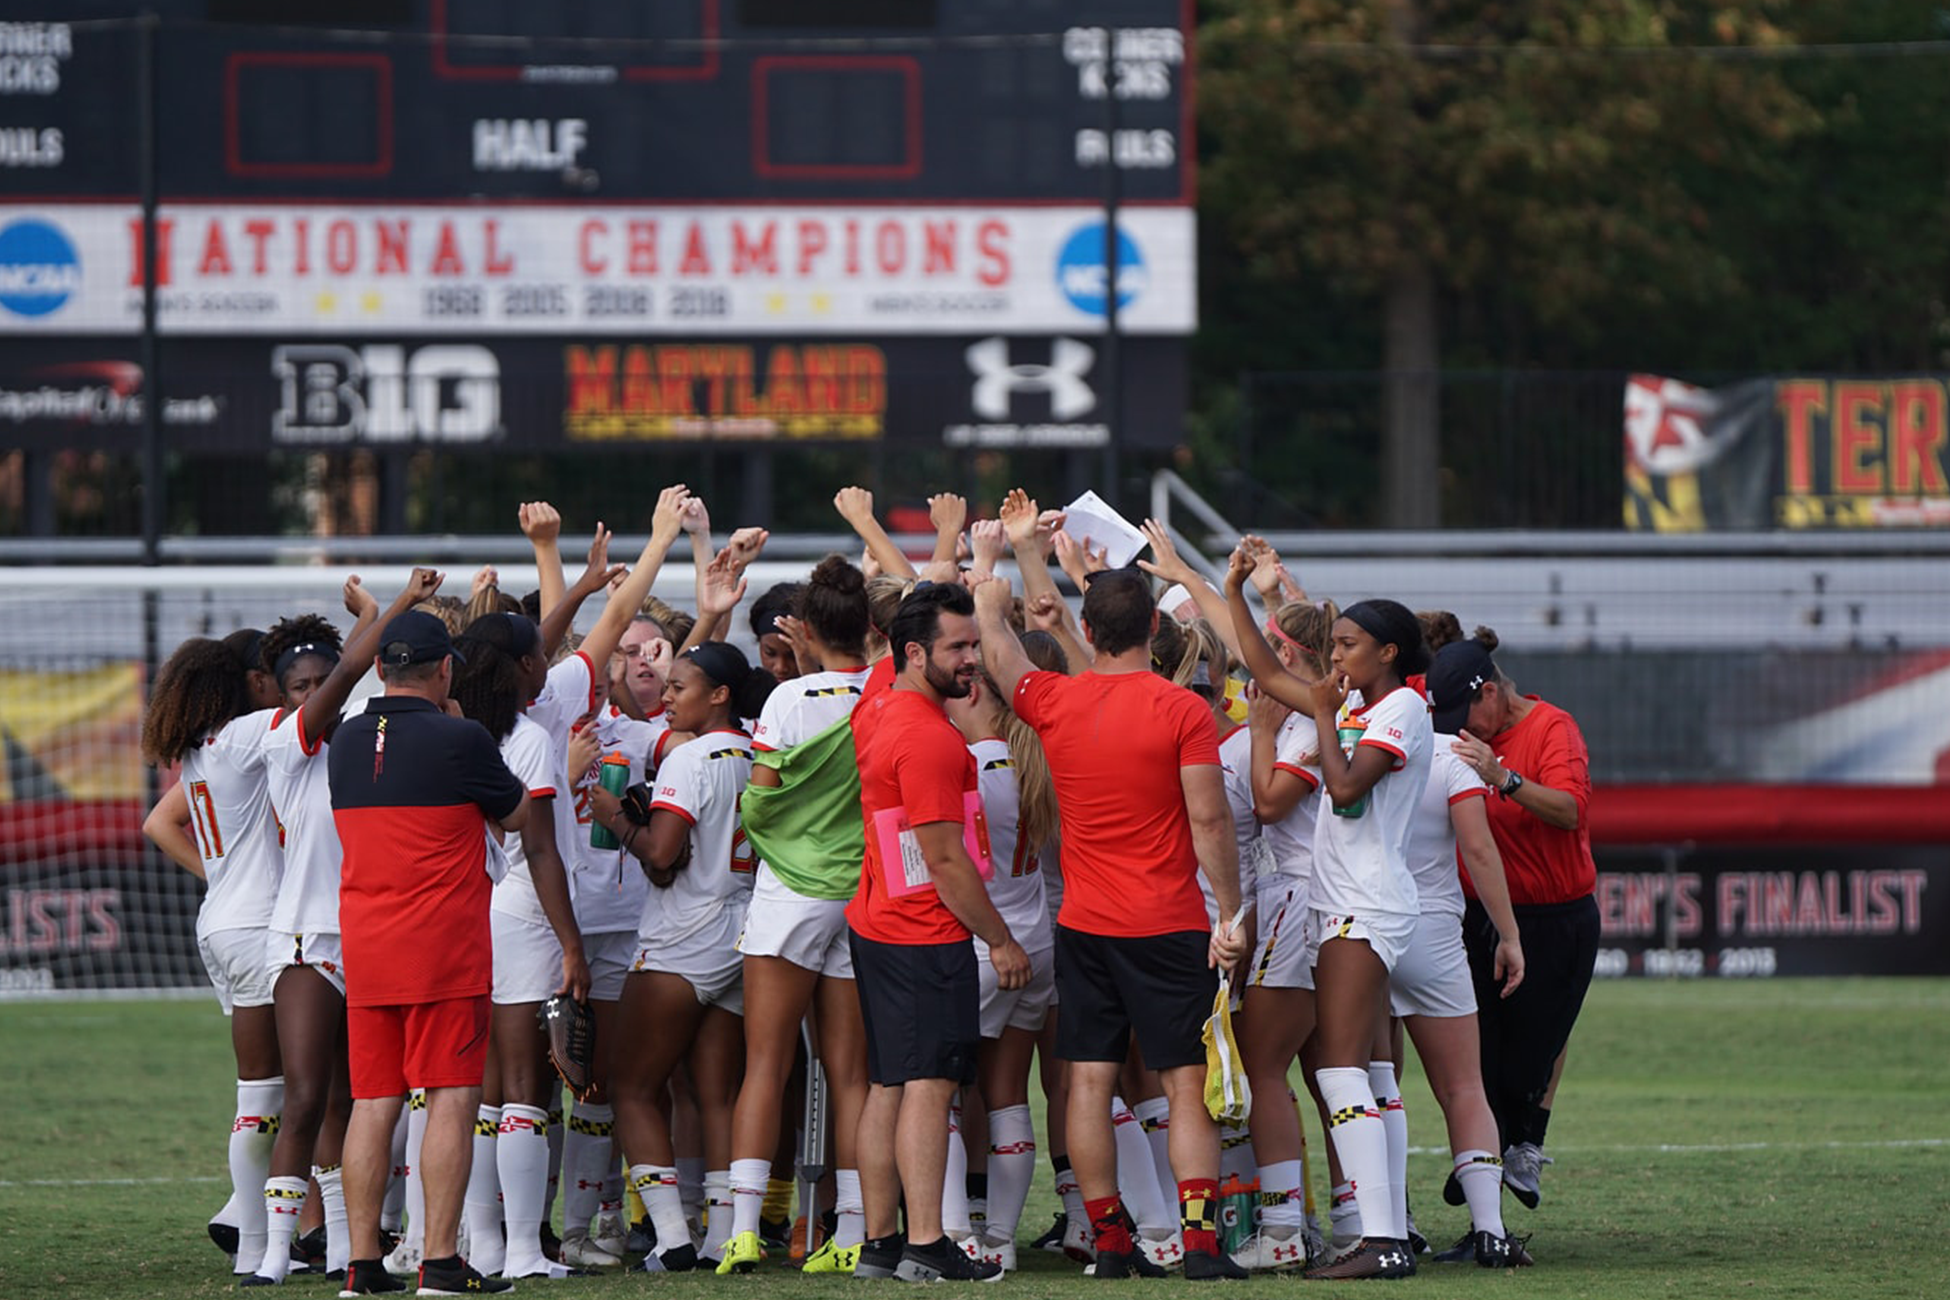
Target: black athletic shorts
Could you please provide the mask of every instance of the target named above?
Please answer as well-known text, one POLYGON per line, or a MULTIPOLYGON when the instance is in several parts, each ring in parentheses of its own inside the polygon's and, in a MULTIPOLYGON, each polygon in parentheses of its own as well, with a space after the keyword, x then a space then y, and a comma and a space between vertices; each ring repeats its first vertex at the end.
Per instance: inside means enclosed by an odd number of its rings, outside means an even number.
POLYGON ((868 1073, 871 1083, 893 1087, 917 1079, 949 1079, 965 1085, 975 1081, 978 1049, 981 1041, 979 975, 971 941, 926 945, 895 945, 871 940, 849 929, 850 948, 866 1036, 868 1073))
POLYGON ((1056 926, 1055 963, 1058 998, 1058 1057, 1070 1061, 1124 1061, 1134 1032, 1147 1068, 1166 1069, 1204 1063, 1203 1024, 1212 1012, 1218 974, 1207 965, 1210 935, 1202 930, 1138 937, 1102 936, 1056 926))

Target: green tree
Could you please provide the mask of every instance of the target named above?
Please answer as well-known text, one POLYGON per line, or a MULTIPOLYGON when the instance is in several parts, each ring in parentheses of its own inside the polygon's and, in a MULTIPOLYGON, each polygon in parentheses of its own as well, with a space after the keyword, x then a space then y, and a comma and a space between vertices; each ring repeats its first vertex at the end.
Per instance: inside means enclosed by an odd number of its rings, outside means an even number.
POLYGON ((1466 311, 1500 303, 1514 320, 1508 331, 1571 340, 1598 338, 1620 314, 1668 314, 1684 303, 1739 294, 1752 265, 1724 243, 1711 199, 1781 178, 1787 145, 1819 124, 1818 115, 1767 60, 1711 57, 1718 50, 1776 47, 1791 39, 1770 0, 1731 0, 1711 8, 1647 0, 1353 0, 1219 0, 1200 33, 1204 204, 1262 284, 1314 283, 1376 313, 1383 372, 1380 524, 1424 527, 1438 524, 1437 467, 1470 449, 1440 447, 1435 380, 1443 359, 1439 326, 1445 299, 1466 311))

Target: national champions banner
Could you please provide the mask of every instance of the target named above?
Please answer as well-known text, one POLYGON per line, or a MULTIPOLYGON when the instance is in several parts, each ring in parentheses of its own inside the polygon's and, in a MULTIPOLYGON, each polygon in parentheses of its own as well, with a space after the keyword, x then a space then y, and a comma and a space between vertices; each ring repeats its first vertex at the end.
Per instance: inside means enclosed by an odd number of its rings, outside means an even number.
POLYGON ((1624 396, 1625 518, 1629 529, 1665 532, 1732 530, 1940 527, 1950 523, 1950 403, 1943 374, 1881 377, 1769 377, 1708 389, 1653 375, 1632 375, 1624 396))

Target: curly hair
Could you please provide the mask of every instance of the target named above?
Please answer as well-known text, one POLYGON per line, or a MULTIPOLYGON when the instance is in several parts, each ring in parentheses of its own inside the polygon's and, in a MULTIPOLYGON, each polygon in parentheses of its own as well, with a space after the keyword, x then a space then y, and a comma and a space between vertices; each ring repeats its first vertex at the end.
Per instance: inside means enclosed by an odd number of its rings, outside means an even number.
POLYGON ((467 662, 457 663, 450 692, 465 716, 481 722, 498 743, 507 737, 526 704, 528 683, 520 662, 525 655, 539 651, 539 636, 533 624, 520 615, 492 613, 471 622, 456 643, 456 648, 467 662))
POLYGON ((826 558, 813 570, 798 597, 796 606, 808 629, 837 654, 853 657, 864 656, 870 623, 866 581, 862 572, 841 556, 833 555, 826 558))
POLYGON ((172 653, 157 674, 143 718, 140 741, 143 760, 160 768, 178 760, 199 744, 203 737, 250 710, 250 700, 244 677, 248 669, 236 648, 224 641, 201 637, 186 640, 172 653))
MULTIPOLYGON (((278 660, 289 650, 300 646, 311 645, 336 660, 343 652, 341 633, 330 621, 316 614, 302 614, 278 621, 265 635, 260 653, 262 670, 275 676, 278 660)), ((279 690, 283 690, 284 682, 278 679, 279 690)))
POLYGON ((1423 637, 1431 655, 1447 645, 1465 639, 1459 618, 1452 612, 1445 610, 1426 610, 1415 613, 1422 630, 1423 637))

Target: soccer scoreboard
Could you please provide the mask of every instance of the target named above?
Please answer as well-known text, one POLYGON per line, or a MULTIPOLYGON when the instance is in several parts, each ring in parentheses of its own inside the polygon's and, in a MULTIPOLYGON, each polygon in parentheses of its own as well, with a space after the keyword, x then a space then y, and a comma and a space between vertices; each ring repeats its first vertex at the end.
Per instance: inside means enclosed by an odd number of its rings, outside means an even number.
POLYGON ((1120 445, 1175 444, 1184 405, 1186 340, 1196 324, 1190 0, 217 0, 0 0, 0 442, 17 446, 112 445, 129 440, 147 401, 139 361, 147 282, 153 280, 165 434, 175 449, 404 444, 624 445, 662 441, 901 441, 911 445, 1080 447, 1120 445), (1115 201, 1115 278, 1106 269, 1106 215, 1115 201), (1113 299, 1119 365, 1105 357, 1113 299))

